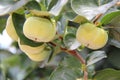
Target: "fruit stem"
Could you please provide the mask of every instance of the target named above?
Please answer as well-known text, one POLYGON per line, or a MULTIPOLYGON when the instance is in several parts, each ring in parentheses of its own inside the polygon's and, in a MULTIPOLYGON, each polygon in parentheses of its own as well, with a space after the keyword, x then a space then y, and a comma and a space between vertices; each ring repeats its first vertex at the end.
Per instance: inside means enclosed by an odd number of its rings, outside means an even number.
POLYGON ((92 22, 95 24, 97 21, 103 14, 100 14, 96 15, 92 22))

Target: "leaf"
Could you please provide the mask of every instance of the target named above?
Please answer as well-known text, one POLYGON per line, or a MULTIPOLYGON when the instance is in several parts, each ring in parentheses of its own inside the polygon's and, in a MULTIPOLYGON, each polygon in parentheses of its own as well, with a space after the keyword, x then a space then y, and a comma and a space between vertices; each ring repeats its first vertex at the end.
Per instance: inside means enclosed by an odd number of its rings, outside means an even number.
POLYGON ((32 46, 36 47, 34 46, 39 46, 43 43, 39 42, 35 42, 25 37, 25 35, 23 33, 23 25, 25 21, 25 17, 22 15, 18 15, 20 14, 13 13, 12 16, 13 23, 16 31, 18 35, 21 40, 21 44, 32 46))
POLYGON ((0 33, 2 33, 5 28, 7 19, 7 16, 0 16, 0 33))
POLYGON ((116 40, 120 41, 120 21, 119 23, 120 19, 120 15, 116 17, 111 20, 108 27, 113 27, 109 29, 110 31, 109 32, 112 37, 116 40))
POLYGON ((85 17, 89 20, 90 20, 94 17, 99 14, 103 14, 110 8, 114 5, 115 5, 118 0, 114 0, 106 4, 102 5, 100 4, 98 0, 71 0, 71 6, 74 11, 79 15, 81 15, 85 17))
POLYGON ((120 59, 119 57, 120 55, 120 48, 112 47, 112 49, 113 50, 109 51, 108 58, 109 63, 113 64, 111 65, 114 66, 116 68, 120 69, 120 61, 119 63, 120 59))
POLYGON ((31 1, 29 2, 24 6, 29 10, 37 9, 35 10, 41 10, 41 8, 38 2, 36 1, 31 1))
MULTIPOLYGON (((1 50, 0 48, 0 62, 3 60, 7 58, 12 55, 12 53, 8 51, 5 50, 1 50)), ((0 63, 0 64, 1 64, 2 63, 0 63)))
POLYGON ((73 50, 77 48, 81 45, 76 39, 76 36, 74 34, 70 33, 68 33, 68 35, 67 33, 63 39, 63 41, 65 45, 69 50, 73 50))
POLYGON ((17 2, 13 4, 3 5, 0 7, 0 16, 8 14, 15 11, 16 10, 20 8, 28 2, 30 1, 28 0, 21 0, 17 1, 17 2))
POLYGON ((47 6, 48 6, 48 10, 50 10, 53 6, 57 4, 58 0, 46 0, 47 6))
POLYGON ((16 2, 20 0, 0 0, 0 5, 8 5, 16 3, 16 2))
MULTIPOLYGON (((36 64, 36 63, 31 62, 27 57, 28 56, 24 56, 26 55, 24 54, 15 55, 17 54, 13 55, 3 60, 2 63, 3 67, 6 68, 6 72, 7 70, 6 75, 10 75, 9 78, 10 76, 11 80, 23 80, 30 72, 31 74, 31 71, 35 68, 36 64)), ((5 77, 8 78, 8 76, 5 77)))
POLYGON ((109 43, 109 44, 114 46, 118 48, 120 48, 120 42, 114 39, 111 39, 109 43))
POLYGON ((58 16, 61 11, 63 7, 68 1, 69 0, 58 0, 57 4, 52 7, 49 12, 54 15, 57 16, 58 16))
POLYGON ((120 15, 120 11, 114 11, 116 12, 112 12, 105 15, 101 20, 101 24, 105 25, 109 24, 111 20, 120 15))
POLYGON ((105 69, 103 70, 102 70, 98 72, 97 73, 94 78, 94 80, 120 80, 120 71, 118 70, 119 71, 112 69, 105 69))
POLYGON ((104 51, 95 51, 91 53, 90 54, 88 57, 87 62, 87 66, 91 65, 101 60, 102 59, 107 57, 104 51))
POLYGON ((68 55, 70 56, 68 56, 65 58, 64 59, 60 64, 51 75, 49 79, 50 80, 75 80, 82 75, 81 68, 80 70, 81 66, 81 63, 78 61, 80 60, 78 60, 72 56, 68 55))
POLYGON ((6 80, 6 74, 7 76, 6 72, 7 74, 7 70, 2 63, 3 61, 13 55, 12 54, 12 53, 8 51, 4 50, 1 50, 0 48, 0 79, 2 80, 6 80))

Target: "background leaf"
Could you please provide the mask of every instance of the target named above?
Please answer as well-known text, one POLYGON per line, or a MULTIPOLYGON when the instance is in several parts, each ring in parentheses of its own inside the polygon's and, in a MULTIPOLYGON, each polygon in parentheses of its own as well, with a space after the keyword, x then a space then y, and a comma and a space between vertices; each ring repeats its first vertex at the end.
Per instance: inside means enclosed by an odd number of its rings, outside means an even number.
POLYGON ((7 16, 0 16, 0 33, 2 33, 5 28, 7 19, 7 16))
POLYGON ((114 46, 118 48, 120 48, 120 42, 114 39, 111 39, 109 43, 109 44, 114 46))
MULTIPOLYGON (((25 54, 16 55, 18 54, 14 55, 13 55, 5 59, 1 62, 1 66, 2 64, 3 66, 6 70, 6 79, 8 74, 9 76, 10 75, 10 78, 13 80, 23 80, 30 72, 31 74, 32 69, 33 71, 36 65, 36 63, 29 61, 31 60, 26 57, 28 56, 25 56, 25 54)), ((8 75, 8 79, 9 77, 8 75)))
POLYGON ((111 27, 109 32, 110 34, 114 39, 119 41, 120 43, 120 21, 119 23, 120 19, 120 15, 114 18, 110 21, 109 25, 113 27, 112 29, 111 27))
POLYGON ((49 79, 50 80, 74 80, 81 76, 82 75, 81 68, 81 63, 78 61, 80 60, 78 60, 72 56, 70 56, 72 55, 68 56, 65 58, 64 59, 56 69, 51 75, 49 79))
POLYGON ((69 0, 57 0, 59 1, 55 4, 57 5, 55 5, 51 8, 49 12, 54 15, 57 16, 58 16, 63 7, 68 1, 69 0))
POLYGON ((65 45, 68 49, 73 50, 77 48, 81 45, 76 39, 76 36, 74 34, 70 33, 68 33, 68 35, 67 33, 63 39, 65 39, 63 41, 65 45))
POLYGON ((116 5, 114 4, 118 1, 117 0, 113 0, 113 1, 103 5, 103 4, 100 3, 108 2, 108 0, 103 0, 105 1, 101 0, 71 0, 71 6, 72 8, 76 13, 85 17, 89 20, 90 20, 98 14, 103 13, 103 14, 110 8, 114 5, 116 5))
POLYGON ((115 70, 111 69, 107 69, 100 71, 95 75, 94 79, 97 80, 119 80, 120 78, 120 71, 115 70))
POLYGON ((112 47, 112 51, 111 49, 108 54, 108 58, 107 58, 110 64, 113 64, 111 65, 118 69, 120 69, 120 62, 119 64, 120 58, 119 59, 120 53, 120 48, 112 47))
POLYGON ((101 60, 102 59, 107 57, 107 56, 104 51, 93 51, 93 52, 89 54, 87 61, 87 66, 91 65, 101 60))
POLYGON ((29 2, 24 6, 29 10, 34 9, 38 10, 41 10, 41 8, 38 2, 34 1, 31 1, 29 2))
POLYGON ((101 22, 104 26, 105 25, 109 24, 111 20, 120 15, 120 11, 115 11, 110 13, 109 13, 104 16, 101 20, 101 22))
MULTIPOLYGON (((21 0, 13 4, 3 5, 2 6, 0 5, 1 6, 0 9, 0 16, 8 14, 15 11, 16 10, 20 8, 28 2, 30 1, 28 0, 21 0)), ((6 2, 7 2, 7 1, 6 0, 6 2)))

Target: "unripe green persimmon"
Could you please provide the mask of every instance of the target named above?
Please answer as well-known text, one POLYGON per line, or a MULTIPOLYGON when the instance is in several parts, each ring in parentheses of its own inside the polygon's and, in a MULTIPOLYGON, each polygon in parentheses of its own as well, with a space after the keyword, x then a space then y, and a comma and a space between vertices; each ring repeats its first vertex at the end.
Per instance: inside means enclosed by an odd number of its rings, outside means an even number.
POLYGON ((82 44, 87 47, 91 49, 98 49, 104 47, 107 42, 108 38, 108 34, 107 33, 104 29, 96 27, 94 24, 90 23, 86 23, 82 25, 78 28, 76 35, 77 40, 82 44))
POLYGON ((18 36, 14 27, 12 19, 12 16, 10 15, 7 20, 6 29, 6 31, 11 38, 16 41, 18 40, 18 36))
POLYGON ((34 41, 39 42, 48 42, 54 39, 56 32, 56 28, 53 23, 49 20, 44 18, 36 17, 29 17, 25 22, 23 28, 23 32, 26 37, 34 41))
POLYGON ((41 51, 37 53, 26 53, 26 54, 31 60, 36 61, 42 61, 49 57, 50 53, 49 51, 44 50, 42 51, 41 51))
POLYGON ((46 45, 45 44, 39 45, 41 46, 33 47, 28 45, 22 44, 21 43, 20 39, 18 39, 18 44, 21 50, 25 53, 38 53, 42 51, 42 49, 43 51, 46 45))

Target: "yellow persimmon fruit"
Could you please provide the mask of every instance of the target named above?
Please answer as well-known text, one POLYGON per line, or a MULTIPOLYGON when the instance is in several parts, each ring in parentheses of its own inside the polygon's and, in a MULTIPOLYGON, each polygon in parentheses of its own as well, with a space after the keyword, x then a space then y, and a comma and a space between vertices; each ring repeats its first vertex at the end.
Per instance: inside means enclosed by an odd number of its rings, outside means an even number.
POLYGON ((7 20, 6 27, 7 28, 5 28, 7 33, 13 40, 17 41, 18 40, 18 36, 14 27, 12 19, 12 15, 10 15, 7 20))
POLYGON ((48 58, 50 54, 50 51, 42 50, 44 51, 41 51, 37 53, 26 53, 26 54, 31 60, 36 61, 42 61, 48 58))
POLYGON ((76 37, 79 42, 83 45, 91 49, 98 49, 104 47, 108 40, 108 35, 106 31, 104 29, 96 27, 94 24, 90 23, 84 23, 86 24, 82 24, 78 29, 76 33, 76 37))
POLYGON ((38 53, 42 51, 42 49, 43 51, 46 46, 44 42, 42 45, 35 47, 33 47, 29 45, 21 44, 21 42, 19 38, 18 40, 18 44, 21 50, 25 53, 38 53))
POLYGON ((39 42, 48 42, 54 39, 56 32, 56 28, 53 23, 49 20, 45 18, 35 17, 29 17, 25 22, 23 28, 23 32, 26 37, 34 41, 39 42))

